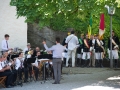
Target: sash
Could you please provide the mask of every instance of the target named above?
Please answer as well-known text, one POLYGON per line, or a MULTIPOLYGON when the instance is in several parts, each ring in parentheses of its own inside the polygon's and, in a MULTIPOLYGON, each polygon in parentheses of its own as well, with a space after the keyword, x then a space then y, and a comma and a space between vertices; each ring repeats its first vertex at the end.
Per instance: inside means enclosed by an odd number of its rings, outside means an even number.
POLYGON ((69 43, 69 41, 75 36, 72 36, 67 43, 69 43))
POLYGON ((88 44, 88 43, 86 39, 84 39, 84 42, 87 48, 91 48, 90 47, 88 44))
POLYGON ((80 44, 83 44, 82 40, 80 38, 79 40, 80 44))
POLYGON ((97 43, 100 47, 101 46, 100 42, 97 38, 97 43))
POLYGON ((112 43, 115 45, 114 48, 115 49, 119 49, 119 48, 115 41, 113 40, 115 39, 112 39, 112 43))
POLYGON ((98 39, 97 38, 97 43, 103 50, 103 54, 105 54, 105 49, 104 48, 98 39))

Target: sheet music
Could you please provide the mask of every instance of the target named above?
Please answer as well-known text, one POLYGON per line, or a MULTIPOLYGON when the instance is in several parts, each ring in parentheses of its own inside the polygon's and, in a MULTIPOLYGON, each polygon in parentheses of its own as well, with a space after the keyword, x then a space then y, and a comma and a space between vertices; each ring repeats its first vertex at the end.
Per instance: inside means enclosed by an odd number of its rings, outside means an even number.
POLYGON ((38 59, 38 61, 47 61, 51 59, 49 59, 38 59))

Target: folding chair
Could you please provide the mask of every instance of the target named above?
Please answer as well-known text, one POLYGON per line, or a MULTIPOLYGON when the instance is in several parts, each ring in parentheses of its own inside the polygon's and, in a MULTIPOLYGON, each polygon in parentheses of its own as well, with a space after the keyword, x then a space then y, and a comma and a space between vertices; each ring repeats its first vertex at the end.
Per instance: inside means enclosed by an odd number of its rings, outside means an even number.
POLYGON ((2 76, 4 77, 0 77, 0 84, 5 88, 6 88, 5 84, 6 76, 2 76))

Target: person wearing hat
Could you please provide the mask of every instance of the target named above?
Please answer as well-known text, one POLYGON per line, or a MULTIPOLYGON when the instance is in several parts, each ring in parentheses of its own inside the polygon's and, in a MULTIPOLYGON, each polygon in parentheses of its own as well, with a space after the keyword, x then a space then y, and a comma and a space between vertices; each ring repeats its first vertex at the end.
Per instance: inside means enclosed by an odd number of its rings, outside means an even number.
MULTIPOLYGON (((114 60, 114 67, 117 68, 118 64, 118 58, 119 58, 118 54, 119 44, 120 44, 119 39, 115 34, 113 30, 112 32, 112 57, 114 60)), ((109 37, 108 42, 108 50, 110 51, 110 43, 111 41, 109 37)), ((110 58, 110 52, 109 53, 109 60, 110 58)))
POLYGON ((71 32, 68 32, 66 37, 64 39, 62 43, 63 47, 64 46, 66 45, 66 50, 64 50, 63 54, 62 52, 63 58, 62 66, 65 66, 66 64, 67 52, 67 47, 66 43, 65 42, 68 35, 69 37, 70 33, 71 32))
POLYGON ((63 47, 64 46, 67 44, 65 42, 68 35, 69 37, 70 33, 71 32, 68 32, 66 37, 64 39, 62 43, 63 47))
POLYGON ((30 43, 27 43, 27 47, 25 48, 23 52, 24 52, 25 55, 29 53, 28 52, 31 50, 31 46, 30 43))

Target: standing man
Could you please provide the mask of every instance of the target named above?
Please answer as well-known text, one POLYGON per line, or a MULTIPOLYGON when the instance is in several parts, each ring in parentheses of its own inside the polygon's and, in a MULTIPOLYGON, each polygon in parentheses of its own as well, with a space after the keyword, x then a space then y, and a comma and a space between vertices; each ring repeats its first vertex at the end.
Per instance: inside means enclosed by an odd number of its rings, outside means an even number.
POLYGON ((104 42, 103 41, 99 39, 99 35, 97 35, 96 34, 94 47, 95 51, 95 55, 96 63, 96 67, 103 67, 102 62, 104 53, 102 52, 106 51, 104 49, 104 42))
MULTIPOLYGON (((118 46, 120 42, 119 43, 119 38, 116 36, 115 35, 114 31, 112 31, 112 59, 114 59, 114 67, 117 68, 118 62, 118 57, 119 59, 118 52, 119 46, 118 46)), ((110 39, 108 39, 108 49, 110 50, 110 39)), ((109 59, 110 57, 110 52, 109 53, 109 59)))
POLYGON ((83 67, 87 67, 85 66, 89 67, 90 57, 90 40, 88 34, 86 34, 86 37, 83 41, 83 57, 82 55, 83 62, 83 64, 84 62, 83 67))
POLYGON ((71 30, 71 35, 70 35, 67 37, 65 42, 68 44, 68 54, 66 62, 66 67, 68 67, 68 61, 71 56, 72 53, 72 67, 75 67, 75 56, 78 43, 79 44, 77 36, 76 37, 74 33, 76 32, 72 31, 71 30))
POLYGON ((63 47, 64 46, 66 45, 66 48, 62 54, 63 56, 63 66, 67 65, 66 64, 67 52, 67 47, 66 43, 65 42, 68 35, 69 37, 70 33, 71 32, 68 32, 66 37, 64 39, 62 43, 63 47))
POLYGON ((81 34, 80 38, 78 39, 79 41, 80 46, 77 48, 77 66, 83 65, 82 64, 82 52, 83 44, 84 34, 81 34))
POLYGON ((92 35, 90 37, 90 50, 91 54, 89 66, 94 67, 95 67, 95 52, 94 47, 95 41, 95 37, 96 36, 92 35))
POLYGON ((5 34, 4 37, 6 39, 2 40, 2 54, 7 51, 12 49, 9 47, 8 39, 9 41, 9 35, 7 34, 5 34))
POLYGON ((62 52, 64 51, 65 47, 60 44, 60 38, 58 37, 56 37, 56 45, 54 45, 50 48, 48 48, 45 41, 43 41, 44 46, 47 51, 52 51, 53 55, 53 62, 52 60, 53 64, 54 74, 55 78, 55 82, 52 84, 60 84, 61 72, 62 56, 62 52))

